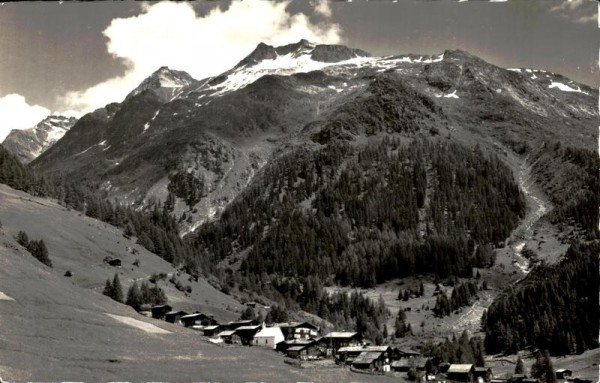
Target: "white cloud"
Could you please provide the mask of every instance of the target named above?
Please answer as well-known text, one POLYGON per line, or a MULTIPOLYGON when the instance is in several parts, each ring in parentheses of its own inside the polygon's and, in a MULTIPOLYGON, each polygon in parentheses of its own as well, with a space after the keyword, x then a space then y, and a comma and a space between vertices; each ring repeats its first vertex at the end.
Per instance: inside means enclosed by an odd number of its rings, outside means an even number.
POLYGON ((32 127, 50 114, 50 110, 38 105, 29 105, 26 101, 24 97, 18 94, 8 94, 0 99, 0 142, 4 141, 4 140, 11 130, 16 129, 26 129, 32 127))
MULTIPOLYGON (((596 10, 595 1, 585 0, 562 0, 559 4, 550 8, 551 12, 557 13, 564 17, 568 18, 577 23, 582 24, 596 22, 598 19, 598 14, 596 10)), ((600 3, 596 6, 600 9, 600 3)), ((600 20, 599 25, 600 27, 600 20)))
POLYGON ((331 18, 332 14, 332 10, 330 6, 330 4, 328 0, 311 0, 311 4, 313 7, 316 14, 328 19, 329 18, 331 18))
MULTIPOLYGON (((336 43, 341 40, 341 31, 338 25, 330 23, 316 24, 311 22, 305 14, 290 14, 287 9, 289 1, 279 2, 248 0, 233 2, 225 11, 218 8, 199 18, 188 3, 163 2, 146 6, 140 15, 127 18, 114 19, 103 33, 108 39, 107 49, 115 58, 124 59, 128 68, 122 76, 112 78, 83 91, 69 92, 62 100, 63 108, 88 112, 111 102, 119 102, 146 77, 160 67, 165 65, 173 69, 188 71, 196 80, 216 75, 230 68, 251 52, 259 42, 275 45, 280 45, 296 42, 303 38, 313 42, 336 43)), ((318 6, 320 12, 327 12, 327 4, 318 6)))

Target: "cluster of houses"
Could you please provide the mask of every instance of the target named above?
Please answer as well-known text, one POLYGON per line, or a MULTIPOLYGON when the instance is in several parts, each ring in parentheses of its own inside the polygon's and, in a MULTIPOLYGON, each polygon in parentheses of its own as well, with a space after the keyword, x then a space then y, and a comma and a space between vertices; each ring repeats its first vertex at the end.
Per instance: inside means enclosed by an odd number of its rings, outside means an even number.
MULTIPOLYGON (((419 352, 393 345, 384 345, 378 346, 365 344, 357 332, 331 332, 323 336, 319 336, 320 328, 309 322, 295 322, 277 323, 267 326, 260 324, 255 320, 242 320, 220 323, 212 316, 198 312, 190 314, 183 311, 174 311, 169 304, 151 307, 151 317, 199 331, 213 343, 219 343, 266 347, 282 353, 288 357, 300 361, 318 360, 328 358, 332 359, 339 365, 351 366, 351 369, 374 373, 399 372, 408 372, 412 370, 423 375, 425 380, 438 380, 440 376, 426 375, 428 359, 421 356, 419 352)), ((472 364, 454 364, 444 363, 438 366, 445 379, 458 382, 521 383, 540 383, 535 379, 530 379, 524 375, 515 375, 509 379, 494 379, 491 368, 477 367, 472 364)), ((557 378, 574 383, 589 383, 572 379, 570 370, 557 370, 557 378)))
POLYGON ((323 336, 319 336, 320 328, 309 322, 297 322, 275 323, 268 327, 253 320, 241 320, 224 323, 220 323, 212 316, 198 312, 190 314, 183 311, 174 311, 170 305, 153 306, 150 313, 152 317, 199 331, 213 343, 233 344, 266 347, 282 353, 288 357, 302 361, 332 358, 337 364, 348 365, 355 369, 376 372, 401 371, 408 371, 413 365, 419 370, 425 371, 426 359, 421 358, 418 352, 393 346, 373 346, 364 343, 357 332, 331 332, 323 336))

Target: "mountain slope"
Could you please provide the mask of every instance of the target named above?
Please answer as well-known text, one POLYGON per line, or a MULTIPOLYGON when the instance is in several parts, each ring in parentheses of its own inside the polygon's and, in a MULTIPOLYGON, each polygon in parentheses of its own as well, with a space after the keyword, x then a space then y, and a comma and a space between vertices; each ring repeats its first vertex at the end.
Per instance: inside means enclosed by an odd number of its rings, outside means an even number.
POLYGON ((56 142, 76 123, 77 119, 72 117, 71 118, 62 116, 52 115, 46 118, 30 129, 18 130, 12 130, 2 143, 5 148, 14 154, 24 163, 29 163, 39 156, 56 142))
POLYGON ((277 48, 262 43, 235 67, 216 77, 194 82, 186 73, 161 68, 134 90, 123 103, 112 105, 114 116, 99 117, 100 112, 86 116, 56 145, 33 163, 34 167, 45 172, 63 172, 102 183, 110 195, 128 203, 146 203, 152 199, 166 200, 177 185, 169 185, 175 175, 189 173, 202 188, 198 191, 199 199, 176 195, 174 214, 185 217, 181 224, 189 231, 208 219, 214 219, 243 189, 270 157, 287 144, 316 142, 323 144, 332 139, 354 140, 359 137, 393 133, 411 134, 432 131, 461 140, 488 142, 490 138, 511 146, 523 141, 558 139, 577 147, 590 147, 594 135, 596 90, 549 72, 525 69, 517 71, 501 69, 463 51, 447 51, 440 55, 429 56, 407 55, 372 58, 365 52, 341 46, 316 45, 303 41, 277 48))

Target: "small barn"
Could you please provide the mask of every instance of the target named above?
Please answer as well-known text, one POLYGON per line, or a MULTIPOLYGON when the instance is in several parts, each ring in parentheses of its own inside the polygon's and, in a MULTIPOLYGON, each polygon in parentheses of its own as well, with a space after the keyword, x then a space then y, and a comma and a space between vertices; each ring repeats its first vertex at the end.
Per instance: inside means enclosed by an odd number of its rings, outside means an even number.
POLYGON ((318 359, 321 355, 321 353, 315 342, 314 343, 302 345, 289 347, 285 352, 287 356, 294 359, 307 360, 311 360, 318 359))
POLYGON ((241 320, 239 321, 232 321, 228 323, 222 325, 223 328, 227 328, 229 330, 235 330, 240 327, 245 326, 254 326, 259 324, 256 320, 241 320))
POLYGON ((162 305, 152 306, 151 309, 152 317, 156 319, 164 319, 166 314, 172 311, 172 307, 170 305, 164 304, 166 305, 162 305))
POLYGON ((171 311, 165 314, 164 318, 167 322, 175 324, 182 325, 181 318, 182 317, 188 314, 184 311, 179 310, 181 311, 171 311))
POLYGON ((346 364, 351 365, 354 360, 365 350, 362 346, 348 346, 346 347, 342 347, 337 350, 336 357, 336 361, 340 364, 346 364))
POLYGON ((400 372, 408 372, 409 370, 412 366, 411 360, 405 358, 403 359, 395 360, 391 362, 391 368, 393 371, 400 372))
POLYGON ((557 379, 567 379, 572 376, 572 370, 568 369, 557 369, 556 371, 556 375, 557 379))
POLYGON ((448 379, 456 381, 465 382, 472 382, 474 379, 474 372, 475 368, 473 364, 451 364, 446 374, 448 379))
MULTIPOLYGON (((252 326, 241 326, 234 330, 235 336, 239 337, 239 342, 244 345, 252 345, 253 343, 254 336, 261 330, 261 326, 257 325, 252 326)), ((235 339, 231 339, 236 343, 235 339)))
POLYGON ((205 326, 202 330, 204 336, 208 336, 211 337, 216 335, 222 330, 220 326, 218 325, 214 325, 210 326, 205 326))
POLYGON ((389 361, 385 355, 385 353, 380 351, 363 351, 352 363, 352 367, 356 369, 374 371, 384 371, 384 366, 389 365, 389 361))
POLYGON ((181 317, 180 319, 184 326, 187 327, 202 326, 204 327, 209 326, 218 325, 218 322, 211 316, 198 312, 186 315, 181 317))
POLYGON ((285 353, 289 347, 300 346, 312 345, 317 343, 317 341, 312 339, 304 340, 296 339, 298 340, 286 340, 277 344, 275 349, 279 352, 285 353))
POLYGON ((284 335, 279 327, 265 327, 255 334, 253 339, 252 344, 256 346, 261 346, 276 349, 277 344, 284 341, 284 335))
POLYGON ((232 342, 232 338, 235 333, 235 330, 227 330, 219 333, 218 333, 217 337, 221 338, 222 339, 224 343, 231 344, 232 342))
POLYGON ((492 380, 493 376, 493 372, 491 368, 481 367, 475 367, 474 370, 474 379, 479 382, 489 382, 492 380))

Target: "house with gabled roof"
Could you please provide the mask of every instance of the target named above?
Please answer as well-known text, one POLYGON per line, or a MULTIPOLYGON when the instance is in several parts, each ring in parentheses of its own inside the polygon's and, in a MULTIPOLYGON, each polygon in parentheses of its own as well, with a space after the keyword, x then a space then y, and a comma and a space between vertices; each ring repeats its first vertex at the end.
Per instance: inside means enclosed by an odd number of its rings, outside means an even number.
POLYGON ((207 315, 196 311, 196 313, 185 315, 180 318, 180 322, 181 321, 185 327, 206 326, 211 326, 219 324, 211 315, 207 315))
POLYGON ((271 348, 276 350, 277 344, 284 341, 284 336, 281 328, 277 327, 264 327, 258 332, 254 335, 252 343, 255 346, 259 346, 271 348))
POLYGON ((320 328, 317 326, 309 322, 285 322, 276 324, 277 327, 280 327, 283 333, 286 340, 291 339, 305 339, 316 338, 318 334, 320 328))
POLYGON ((360 335, 355 332, 332 332, 320 338, 320 343, 325 347, 327 355, 335 355, 341 347, 354 346, 359 346, 362 344, 360 335))
POLYGON ((356 369, 374 371, 390 371, 389 360, 385 351, 363 351, 358 355, 352 363, 352 367, 356 369))
POLYGON ((475 368, 473 364, 451 364, 446 374, 448 379, 456 381, 465 382, 472 382, 474 379, 474 374, 475 368))

